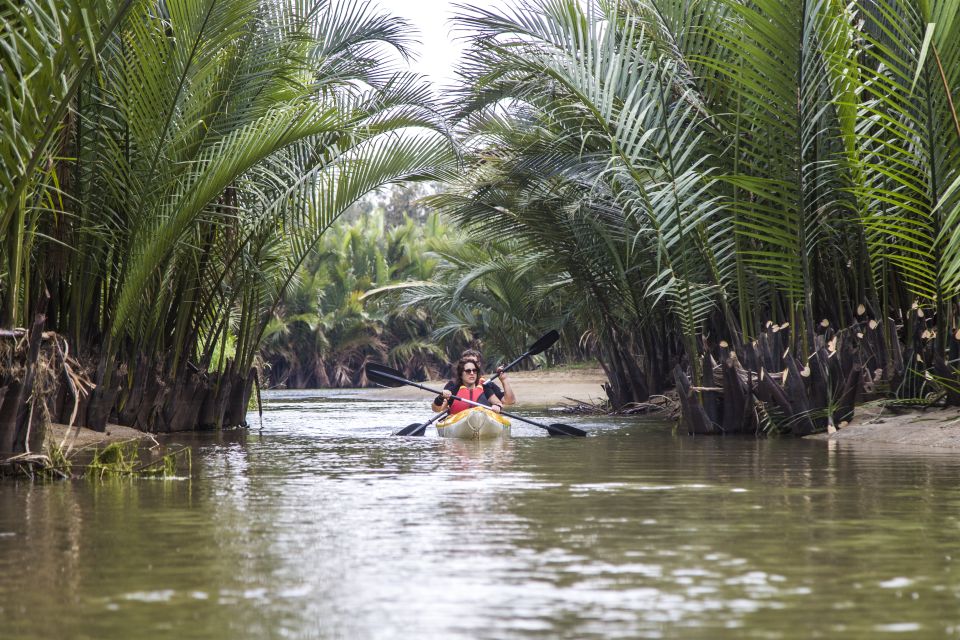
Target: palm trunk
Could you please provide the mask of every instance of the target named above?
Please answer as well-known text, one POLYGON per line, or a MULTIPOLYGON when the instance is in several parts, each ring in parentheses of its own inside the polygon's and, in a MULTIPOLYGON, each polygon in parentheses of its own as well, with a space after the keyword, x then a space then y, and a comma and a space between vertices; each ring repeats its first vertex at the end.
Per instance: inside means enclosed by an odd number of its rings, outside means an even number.
POLYGON ((34 394, 34 383, 37 375, 42 337, 46 318, 44 314, 50 296, 44 296, 40 300, 35 318, 27 335, 25 352, 18 356, 14 347, 14 357, 9 361, 22 363, 23 368, 22 372, 0 371, 0 452, 0 456, 13 455, 37 449, 43 438, 43 399, 34 394))

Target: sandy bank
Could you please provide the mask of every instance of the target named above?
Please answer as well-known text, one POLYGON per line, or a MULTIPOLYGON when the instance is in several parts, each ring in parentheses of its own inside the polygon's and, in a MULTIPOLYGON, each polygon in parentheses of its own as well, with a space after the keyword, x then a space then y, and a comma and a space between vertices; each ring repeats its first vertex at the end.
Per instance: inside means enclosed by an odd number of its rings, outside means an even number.
POLYGON ((960 449, 960 409, 953 407, 911 411, 897 415, 888 410, 872 407, 858 407, 854 422, 832 434, 817 434, 809 438, 841 442, 864 442, 944 449, 960 449))
MULTIPOLYGON (((607 381, 602 369, 567 369, 541 370, 525 372, 510 372, 509 381, 517 397, 517 405, 540 406, 552 406, 566 404, 572 404, 576 401, 594 403, 606 400, 606 394, 601 386, 607 381)), ((428 393, 413 387, 405 387, 380 389, 374 391, 375 397, 391 400, 423 399, 427 405, 432 399, 428 393)), ((434 389, 442 389, 446 380, 420 383, 434 389)))

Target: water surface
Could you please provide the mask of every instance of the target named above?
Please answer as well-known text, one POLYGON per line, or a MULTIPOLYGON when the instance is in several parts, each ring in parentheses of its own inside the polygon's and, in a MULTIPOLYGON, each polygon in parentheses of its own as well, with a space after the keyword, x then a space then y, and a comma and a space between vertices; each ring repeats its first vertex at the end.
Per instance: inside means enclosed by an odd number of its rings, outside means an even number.
POLYGON ((960 581, 954 567, 960 554, 960 463, 950 454, 859 445, 838 447, 823 442, 679 437, 666 422, 566 417, 533 411, 531 418, 572 423, 590 432, 588 439, 546 438, 541 430, 517 423, 511 440, 482 443, 439 440, 432 428, 424 438, 391 438, 391 431, 429 416, 426 403, 373 401, 362 392, 285 392, 268 394, 262 422, 252 413, 251 430, 175 437, 170 441, 194 446, 193 472, 176 479, 0 484, 0 638, 651 638, 960 637, 960 581))

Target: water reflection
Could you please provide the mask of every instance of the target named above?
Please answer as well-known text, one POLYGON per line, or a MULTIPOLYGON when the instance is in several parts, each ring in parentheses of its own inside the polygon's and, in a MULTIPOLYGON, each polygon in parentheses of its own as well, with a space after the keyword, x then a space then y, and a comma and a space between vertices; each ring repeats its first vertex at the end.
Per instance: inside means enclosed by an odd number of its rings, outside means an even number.
POLYGON ((394 429, 429 417, 421 403, 370 402, 357 393, 322 397, 293 392, 270 397, 261 429, 174 437, 195 448, 193 476, 186 479, 0 485, 0 637, 22 638, 197 637, 222 638, 751 638, 957 636, 960 619, 960 585, 953 568, 960 516, 959 465, 952 455, 811 442, 674 436, 669 425, 653 422, 568 420, 592 433, 588 439, 545 438, 537 428, 518 429, 510 440, 477 442, 389 436, 394 429))

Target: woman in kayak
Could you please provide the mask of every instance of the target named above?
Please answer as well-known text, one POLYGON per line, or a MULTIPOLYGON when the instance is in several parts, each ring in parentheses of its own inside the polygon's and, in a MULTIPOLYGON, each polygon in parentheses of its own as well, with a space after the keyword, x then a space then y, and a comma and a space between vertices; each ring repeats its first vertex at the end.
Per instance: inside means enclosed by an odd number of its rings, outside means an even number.
MULTIPOLYGON (((495 396, 501 400, 503 406, 507 406, 515 404, 516 400, 515 394, 507 378, 507 374, 502 365, 495 370, 503 386, 502 390, 499 385, 492 380, 488 381, 481 377, 478 383, 483 386, 485 394, 489 397, 495 396)), ((482 370, 482 357, 480 352, 474 349, 466 349, 461 354, 461 359, 472 359, 482 370)))
POLYGON ((456 379, 446 385, 441 395, 434 400, 432 407, 435 412, 443 411, 448 409, 451 415, 458 413, 473 406, 459 400, 458 398, 467 399, 487 407, 499 413, 502 407, 502 402, 496 395, 488 396, 482 385, 478 383, 481 377, 479 365, 473 358, 462 358, 458 361, 456 379))

